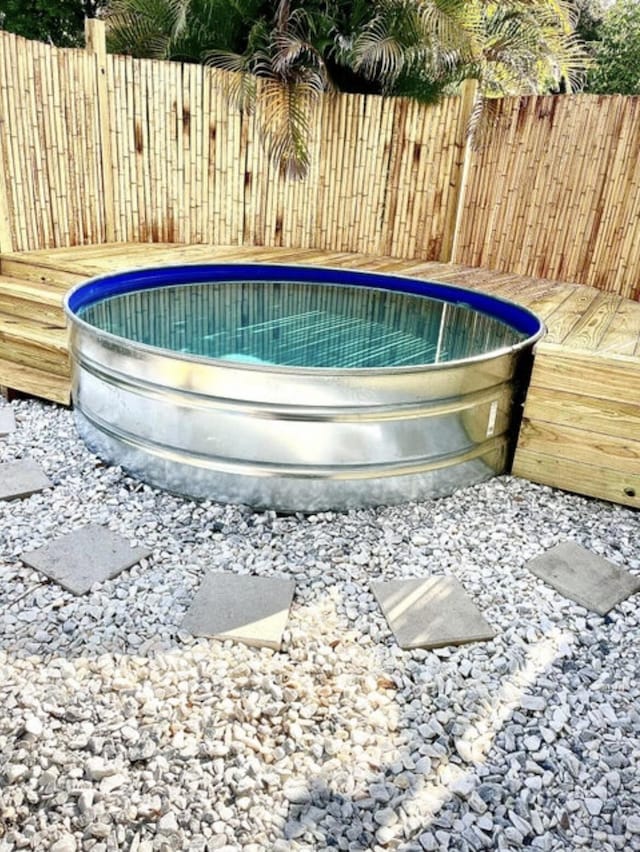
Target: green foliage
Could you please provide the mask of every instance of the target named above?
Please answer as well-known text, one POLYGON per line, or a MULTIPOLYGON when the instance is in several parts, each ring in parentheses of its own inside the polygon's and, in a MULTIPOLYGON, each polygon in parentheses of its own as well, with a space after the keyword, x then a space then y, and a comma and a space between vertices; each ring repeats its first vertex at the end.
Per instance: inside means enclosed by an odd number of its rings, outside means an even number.
POLYGON ((640 0, 617 0, 605 14, 599 33, 600 39, 595 48, 594 55, 594 66, 588 78, 588 90, 596 93, 634 95, 640 95, 640 0))
POLYGON ((208 53, 215 50, 241 51, 264 22, 264 3, 259 0, 113 0, 108 9, 108 48, 113 52, 147 58, 160 58, 199 63, 204 61, 208 53))
POLYGON ((484 96, 542 92, 558 87, 563 80, 573 88, 580 85, 585 59, 584 51, 575 35, 576 10, 572 3, 561 0, 504 0, 500 3, 483 0, 378 0, 376 17, 363 31, 355 45, 355 62, 366 74, 383 76, 387 92, 395 93, 395 89, 422 83, 428 93, 448 90, 452 82, 467 78, 477 78, 484 96))
POLYGON ((575 28, 576 34, 588 48, 593 44, 600 40, 600 33, 605 11, 602 0, 577 0, 576 4, 577 14, 577 19, 575 28))
POLYGON ((84 17, 94 17, 104 4, 101 0, 2 0, 0 7, 0 27, 9 31, 30 39, 48 42, 62 47, 83 45, 84 17))
POLYGON ((577 84, 585 57, 573 33, 577 13, 571 0, 365 0, 280 0, 270 3, 259 0, 113 0, 107 16, 109 49, 137 56, 203 62, 237 73, 229 78, 229 93, 244 109, 252 109, 257 96, 260 103, 259 119, 269 151, 289 174, 303 175, 307 166, 306 142, 314 103, 321 91, 340 90, 400 95, 430 101, 452 91, 465 77, 479 79, 481 96, 546 91, 568 81, 569 88, 577 84))

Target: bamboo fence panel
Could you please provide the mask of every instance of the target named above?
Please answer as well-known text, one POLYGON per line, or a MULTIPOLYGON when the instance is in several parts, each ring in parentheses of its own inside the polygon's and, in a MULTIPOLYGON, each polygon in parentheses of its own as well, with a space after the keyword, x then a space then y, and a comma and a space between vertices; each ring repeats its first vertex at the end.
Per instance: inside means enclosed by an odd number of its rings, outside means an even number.
POLYGON ((512 271, 517 274, 574 281, 628 297, 637 297, 640 290, 635 272, 640 256, 640 249, 633 229, 640 207, 637 165, 640 143, 637 98, 578 95, 569 97, 537 97, 506 99, 497 106, 500 121, 507 126, 506 132, 495 134, 484 148, 471 154, 469 185, 463 201, 460 231, 452 260, 458 263, 512 271))
POLYGON ((3 190, 3 249, 9 235, 11 249, 24 250, 104 241, 105 236, 105 211, 102 188, 103 156, 96 96, 96 72, 94 58, 84 51, 73 50, 63 51, 0 32, 0 162, 4 171, 3 190))
POLYGON ((429 106, 405 100, 359 95, 322 96, 311 118, 310 166, 305 180, 291 181, 269 162, 263 142, 261 105, 250 115, 228 102, 225 72, 204 67, 104 55, 100 22, 87 29, 88 50, 60 50, 0 32, 0 251, 22 251, 87 243, 151 241, 292 247, 453 262, 541 278, 571 280, 625 296, 639 295, 640 244, 634 227, 640 215, 640 99, 583 95, 511 98, 493 104, 498 124, 479 151, 466 144, 465 129, 473 92, 429 106))
POLYGON ((445 226, 452 227, 461 177, 464 145, 461 141, 458 114, 460 110, 466 108, 461 98, 448 98, 429 108, 411 101, 395 100, 395 113, 387 179, 383 228, 377 252, 399 257, 403 256, 426 260, 441 259, 445 240, 445 226))
MULTIPOLYGON (((104 203, 100 206, 104 214, 104 231, 106 242, 112 242, 115 238, 115 234, 113 221, 114 207, 112 176, 110 165, 113 160, 110 144, 110 126, 109 103, 106 62, 106 42, 104 36, 104 24, 96 19, 85 19, 85 44, 88 54, 93 58, 95 78, 94 82, 97 101, 96 117, 98 121, 97 131, 100 139, 101 157, 104 161, 104 165, 97 159, 97 174, 104 203)), ((86 91, 93 96, 93 92, 87 87, 86 91)))

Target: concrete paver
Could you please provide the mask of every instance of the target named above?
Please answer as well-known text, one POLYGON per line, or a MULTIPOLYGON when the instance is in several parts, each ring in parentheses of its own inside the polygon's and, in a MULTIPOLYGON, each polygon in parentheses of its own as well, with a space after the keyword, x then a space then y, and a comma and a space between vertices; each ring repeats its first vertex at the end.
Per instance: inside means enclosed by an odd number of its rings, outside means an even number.
POLYGON ((399 645, 404 649, 419 648, 433 648, 491 639, 496 634, 456 578, 449 576, 432 577, 371 583, 371 588, 399 645))
POLYGON ((560 594, 601 615, 605 614, 623 600, 640 590, 640 578, 604 558, 593 553, 574 542, 568 541, 556 546, 529 561, 526 566, 531 572, 557 590, 560 594))
POLYGON ((0 409, 0 438, 12 433, 16 427, 15 418, 12 408, 4 407, 0 409))
POLYGON ((132 548, 127 540, 103 526, 96 524, 91 524, 61 537, 36 550, 21 554, 21 561, 41 572, 68 590, 77 595, 87 593, 94 584, 112 578, 150 554, 150 550, 143 547, 132 548))
POLYGON ((27 497, 45 489, 52 485, 41 467, 35 462, 29 459, 24 459, 16 461, 0 464, 0 500, 9 500, 27 497))
POLYGON ((280 650, 296 583, 289 579, 273 577, 258 577, 250 575, 238 575, 225 572, 212 572, 206 575, 183 622, 183 628, 194 635, 222 639, 232 639, 256 647, 264 647, 280 650))

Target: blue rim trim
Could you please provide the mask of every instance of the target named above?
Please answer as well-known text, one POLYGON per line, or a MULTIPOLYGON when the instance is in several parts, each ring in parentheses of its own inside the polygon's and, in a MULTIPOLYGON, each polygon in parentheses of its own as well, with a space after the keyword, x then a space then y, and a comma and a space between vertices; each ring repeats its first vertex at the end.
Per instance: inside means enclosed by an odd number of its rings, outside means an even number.
POLYGON ((476 291, 449 284, 429 282, 406 277, 370 272, 319 267, 255 264, 201 264, 142 269, 107 275, 78 286, 66 298, 68 309, 74 314, 85 307, 107 298, 139 290, 159 287, 222 281, 280 281, 322 284, 354 285, 428 297, 458 305, 464 305, 501 321, 528 337, 539 334, 544 328, 542 321, 530 311, 516 304, 476 291))

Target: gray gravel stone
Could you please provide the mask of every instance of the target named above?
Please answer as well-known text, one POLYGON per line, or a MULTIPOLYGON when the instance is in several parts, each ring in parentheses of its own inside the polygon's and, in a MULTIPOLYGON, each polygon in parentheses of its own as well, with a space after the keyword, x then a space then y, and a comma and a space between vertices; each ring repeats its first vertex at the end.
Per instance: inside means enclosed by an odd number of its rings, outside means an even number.
POLYGON ((69 834, 64 834, 49 847, 51 852, 76 852, 77 848, 77 843, 73 835, 69 834))
POLYGON ((639 835, 640 833, 640 816, 636 815, 631 815, 627 818, 626 825, 626 829, 630 834, 639 835))
POLYGON ((575 849, 640 850, 636 766, 640 747, 640 694, 635 637, 640 634, 640 616, 635 600, 622 601, 605 619, 567 601, 559 608, 557 593, 524 568, 529 558, 569 538, 638 576, 640 513, 504 477, 435 501, 357 512, 291 516, 186 500, 150 488, 97 461, 75 436, 71 412, 31 401, 16 401, 19 428, 0 443, 0 463, 29 455, 45 467, 55 487, 18 503, 0 503, 0 682, 2 686, 0 729, 3 841, 12 848, 47 849, 65 834, 95 852, 225 849, 229 852, 301 852, 313 849, 467 850, 531 848, 553 852, 575 849), (368 584, 418 576, 455 576, 496 630, 492 643, 404 651, 393 640, 368 584), (186 612, 208 572, 288 579, 297 586, 285 632, 285 653, 195 637, 180 629, 186 612), (128 542, 150 548, 148 558, 74 598, 21 562, 20 555, 88 523, 107 524, 128 542), (586 797, 603 802, 598 816, 586 809, 586 797), (396 821, 382 826, 373 817, 384 810, 396 821), (170 813, 175 817, 161 833, 157 822, 170 813), (7 767, 21 767, 7 784, 7 767))
POLYGON ((20 780, 29 774, 29 769, 25 764, 13 763, 5 765, 4 773, 5 779, 8 784, 12 784, 20 780))
POLYGON ((42 722, 38 717, 34 716, 29 716, 25 721, 25 731, 35 737, 41 736, 44 730, 44 727, 42 722))
POLYGON ((157 825, 159 833, 172 833, 177 831, 179 827, 176 815, 172 812, 168 812, 159 819, 157 825))

